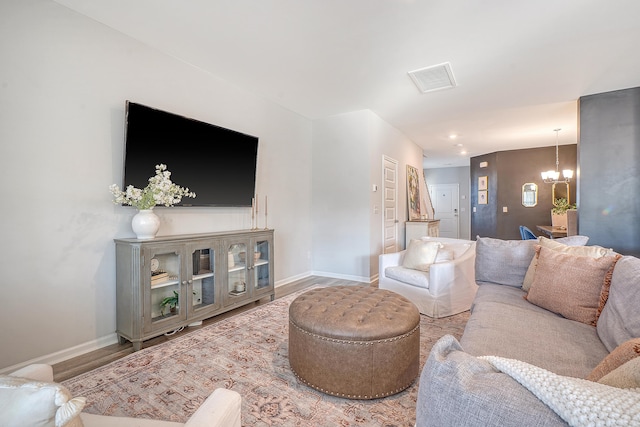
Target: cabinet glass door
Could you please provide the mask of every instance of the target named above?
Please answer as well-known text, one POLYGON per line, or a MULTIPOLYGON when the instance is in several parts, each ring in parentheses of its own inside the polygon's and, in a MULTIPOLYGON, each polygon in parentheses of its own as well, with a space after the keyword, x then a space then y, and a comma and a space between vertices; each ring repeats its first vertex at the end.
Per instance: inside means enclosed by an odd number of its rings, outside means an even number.
POLYGON ((151 314, 150 319, 152 323, 167 321, 170 319, 186 318, 186 308, 180 300, 182 295, 181 278, 181 259, 180 252, 178 250, 170 252, 158 252, 150 251, 145 258, 145 267, 148 272, 148 287, 150 298, 144 298, 149 305, 144 311, 151 314))
POLYGON ((227 266, 228 270, 227 291, 230 296, 235 296, 244 295, 248 292, 247 285, 248 278, 247 276, 249 261, 250 260, 246 243, 235 243, 229 245, 227 251, 227 266))
POLYGON ((254 254, 253 271, 254 276, 253 281, 255 288, 259 290, 270 286, 270 258, 271 258, 269 241, 265 240, 256 241, 253 253, 254 254))
POLYGON ((215 278, 215 249, 212 247, 204 247, 192 250, 191 254, 192 258, 191 281, 191 289, 186 291, 191 293, 190 299, 192 302, 192 309, 196 312, 203 309, 208 309, 217 305, 216 287, 215 278))

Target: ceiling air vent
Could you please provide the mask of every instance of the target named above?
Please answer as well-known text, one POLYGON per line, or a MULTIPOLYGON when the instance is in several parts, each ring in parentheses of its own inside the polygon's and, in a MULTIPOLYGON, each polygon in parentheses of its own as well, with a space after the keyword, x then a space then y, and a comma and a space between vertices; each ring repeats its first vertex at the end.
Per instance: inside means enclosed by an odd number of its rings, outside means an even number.
POLYGON ((445 63, 420 69, 408 72, 409 75, 420 91, 421 93, 425 93, 439 90, 452 88, 457 86, 451 67, 450 63, 445 63))

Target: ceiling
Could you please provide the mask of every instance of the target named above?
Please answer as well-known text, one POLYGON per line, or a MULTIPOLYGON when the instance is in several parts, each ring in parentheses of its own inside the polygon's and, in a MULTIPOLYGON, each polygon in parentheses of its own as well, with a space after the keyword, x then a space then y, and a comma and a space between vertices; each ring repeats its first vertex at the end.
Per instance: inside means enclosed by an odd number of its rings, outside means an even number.
POLYGON ((476 1, 454 0, 59 0, 55 1, 167 54, 198 67, 226 81, 257 94, 307 118, 314 119, 364 109, 371 110, 423 148, 426 167, 468 166, 470 157, 496 151, 554 145, 556 136, 553 130, 560 127, 559 144, 577 143, 577 99, 581 96, 640 86, 640 2, 636 0, 490 0, 476 1), (421 94, 407 73, 412 70, 449 62, 458 85, 454 88, 421 94))

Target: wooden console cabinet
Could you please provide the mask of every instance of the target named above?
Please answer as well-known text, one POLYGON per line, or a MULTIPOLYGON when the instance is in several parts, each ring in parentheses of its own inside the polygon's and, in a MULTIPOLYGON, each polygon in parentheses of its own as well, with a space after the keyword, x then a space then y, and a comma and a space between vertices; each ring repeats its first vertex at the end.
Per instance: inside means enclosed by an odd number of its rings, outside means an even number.
POLYGON ((439 237, 439 227, 440 219, 436 220, 412 221, 407 221, 405 224, 406 228, 405 233, 405 248, 408 247, 409 243, 411 239, 419 239, 425 236, 435 237, 439 237))
POLYGON ((268 296, 274 300, 273 257, 273 230, 242 230, 226 232, 158 237, 151 240, 125 239, 115 239, 116 249, 116 278, 117 332, 120 343, 131 340, 135 351, 141 350, 143 341, 152 338, 268 296))

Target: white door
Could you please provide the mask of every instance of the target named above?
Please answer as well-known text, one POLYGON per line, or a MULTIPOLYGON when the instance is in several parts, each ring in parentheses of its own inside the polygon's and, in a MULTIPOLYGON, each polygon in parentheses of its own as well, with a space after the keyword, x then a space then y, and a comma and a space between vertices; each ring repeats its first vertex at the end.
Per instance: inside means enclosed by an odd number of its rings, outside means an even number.
POLYGON ((398 174, 398 163, 396 160, 383 156, 383 224, 383 253, 392 253, 398 251, 398 231, 397 208, 398 174))
POLYGON ((435 184, 429 186, 429 190, 435 213, 435 219, 440 219, 439 230, 439 237, 459 238, 459 184, 435 184))

